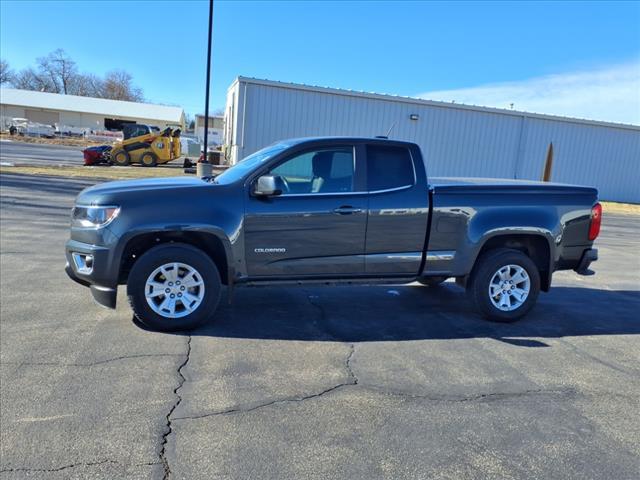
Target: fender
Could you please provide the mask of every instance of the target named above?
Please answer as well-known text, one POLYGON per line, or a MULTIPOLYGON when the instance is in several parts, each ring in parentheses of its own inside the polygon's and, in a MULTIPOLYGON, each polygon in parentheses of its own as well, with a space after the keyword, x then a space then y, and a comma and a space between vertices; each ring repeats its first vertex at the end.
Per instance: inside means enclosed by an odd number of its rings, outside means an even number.
POLYGON ((554 269, 555 247, 552 236, 550 231, 531 227, 524 227, 522 228, 504 228, 498 229, 488 232, 482 238, 477 248, 474 252, 474 256, 471 269, 473 269, 480 253, 484 247, 490 240, 501 237, 514 236, 525 236, 529 237, 533 236, 544 239, 549 249, 549 256, 545 276, 541 280, 543 285, 550 285, 551 279, 554 269))
POLYGON ((551 278, 557 258, 556 245, 562 239, 562 227, 559 219, 554 212, 547 208, 527 207, 512 207, 508 209, 488 209, 478 212, 469 223, 467 237, 468 242, 466 247, 467 257, 467 273, 470 273, 483 247, 491 240, 497 237, 510 236, 532 236, 543 238, 549 249, 549 255, 547 267, 547 278, 543 279, 543 284, 550 283, 551 278))
POLYGON ((497 208, 493 207, 477 209, 468 219, 465 228, 458 233, 466 233, 458 239, 455 257, 451 265, 451 275, 456 276, 466 276, 471 272, 482 249, 489 241, 497 237, 514 235, 525 236, 534 236, 544 238, 549 248, 549 259, 548 270, 550 276, 557 256, 556 245, 561 240, 562 228, 558 217, 546 208, 524 207, 497 208))
POLYGON ((178 224, 161 226, 155 225, 149 225, 128 231, 120 237, 117 244, 113 250, 113 255, 111 263, 118 271, 114 273, 117 278, 125 249, 129 242, 142 235, 154 234, 181 233, 201 233, 214 236, 220 241, 223 246, 227 264, 227 279, 234 279, 234 257, 230 240, 222 228, 206 224, 198 224, 190 223, 187 225, 182 225, 178 224))

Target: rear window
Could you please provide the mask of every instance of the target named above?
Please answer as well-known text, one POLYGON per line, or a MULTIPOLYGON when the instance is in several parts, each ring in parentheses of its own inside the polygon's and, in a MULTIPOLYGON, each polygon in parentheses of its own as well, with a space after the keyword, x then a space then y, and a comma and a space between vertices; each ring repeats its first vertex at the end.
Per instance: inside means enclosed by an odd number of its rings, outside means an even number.
POLYGON ((369 191, 375 191, 391 189, 413 185, 415 180, 414 171, 411 156, 408 149, 401 147, 377 146, 367 146, 367 174, 369 191))

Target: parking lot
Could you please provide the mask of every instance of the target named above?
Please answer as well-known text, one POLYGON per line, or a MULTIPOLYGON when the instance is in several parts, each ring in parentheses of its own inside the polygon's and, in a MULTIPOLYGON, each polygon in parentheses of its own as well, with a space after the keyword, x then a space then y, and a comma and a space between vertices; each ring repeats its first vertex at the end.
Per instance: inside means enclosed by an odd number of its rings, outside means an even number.
MULTIPOLYGON (((30 143, 22 142, 18 140, 3 140, 0 141, 0 166, 37 167, 82 167, 84 162, 82 153, 83 147, 75 146, 44 144, 30 143)), ((179 175, 183 166, 183 159, 181 158, 171 162, 157 167, 158 169, 175 171, 179 175)), ((98 168, 109 168, 104 165, 98 168)))
POLYGON ((28 143, 17 140, 2 140, 0 152, 0 164, 5 165, 24 165, 43 166, 82 165, 83 161, 82 147, 59 145, 28 143))
POLYGON ((1 178, 0 423, 1 478, 254 478, 471 479, 480 478, 637 479, 640 468, 640 216, 605 214, 595 277, 580 277, 569 271, 556 274, 552 291, 542 295, 534 311, 518 324, 491 324, 478 318, 453 282, 436 289, 418 285, 361 287, 278 287, 237 289, 232 305, 223 300, 215 322, 196 331, 171 335, 148 331, 134 323, 122 289, 116 312, 97 307, 87 289, 70 281, 64 273, 63 245, 68 235, 69 212, 76 194, 91 182, 79 179, 3 174, 1 178))

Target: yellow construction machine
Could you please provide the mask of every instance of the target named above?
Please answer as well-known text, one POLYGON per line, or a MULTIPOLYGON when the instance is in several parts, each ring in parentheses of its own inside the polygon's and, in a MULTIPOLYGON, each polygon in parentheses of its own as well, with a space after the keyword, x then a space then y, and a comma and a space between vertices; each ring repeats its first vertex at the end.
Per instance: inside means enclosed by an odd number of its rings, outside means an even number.
POLYGON ((146 167, 151 167, 169 162, 181 157, 180 129, 171 130, 170 126, 161 131, 156 127, 139 124, 126 124, 123 129, 124 140, 114 143, 109 154, 111 163, 120 166, 124 166, 134 163, 138 163, 146 167))

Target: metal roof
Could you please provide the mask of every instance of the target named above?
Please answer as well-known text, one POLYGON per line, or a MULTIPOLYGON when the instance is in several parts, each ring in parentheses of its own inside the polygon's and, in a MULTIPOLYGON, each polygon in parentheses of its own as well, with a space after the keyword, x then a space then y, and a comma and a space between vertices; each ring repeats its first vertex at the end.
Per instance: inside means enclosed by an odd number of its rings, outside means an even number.
POLYGON ((640 131, 640 126, 635 125, 569 117, 490 107, 486 107, 459 103, 429 100, 405 96, 358 91, 353 90, 300 84, 238 76, 229 87, 230 90, 239 82, 283 88, 311 91, 330 94, 383 100, 451 109, 467 110, 521 117, 535 118, 573 123, 619 128, 640 131))
POLYGON ((184 112, 182 108, 162 105, 87 97, 7 88, 1 88, 0 93, 0 104, 32 108, 38 108, 54 110, 88 113, 118 117, 128 117, 158 120, 169 122, 181 123, 184 112))

